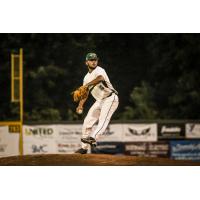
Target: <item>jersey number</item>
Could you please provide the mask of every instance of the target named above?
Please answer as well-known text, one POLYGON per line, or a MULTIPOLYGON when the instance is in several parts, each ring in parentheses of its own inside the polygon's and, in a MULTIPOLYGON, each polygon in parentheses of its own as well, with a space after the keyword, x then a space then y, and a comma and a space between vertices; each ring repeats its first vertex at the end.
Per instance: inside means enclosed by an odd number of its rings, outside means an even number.
POLYGON ((99 88, 100 90, 104 90, 104 87, 101 85, 99 85, 99 88))

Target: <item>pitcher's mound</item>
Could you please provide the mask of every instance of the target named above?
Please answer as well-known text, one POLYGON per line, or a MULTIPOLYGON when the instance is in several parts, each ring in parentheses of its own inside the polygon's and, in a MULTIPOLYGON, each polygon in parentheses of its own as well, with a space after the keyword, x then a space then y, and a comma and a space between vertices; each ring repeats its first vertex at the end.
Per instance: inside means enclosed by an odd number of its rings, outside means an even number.
POLYGON ((186 161, 180 161, 172 160, 165 158, 150 158, 144 157, 122 156, 118 156, 102 154, 89 154, 83 155, 77 154, 73 154, 59 155, 51 154, 49 155, 34 155, 20 156, 8 157, 0 158, 0 165, 8 166, 64 166, 151 166, 156 166, 160 165, 167 166, 165 165, 171 166, 180 165, 178 166, 193 165, 200 165, 200 162, 186 161))

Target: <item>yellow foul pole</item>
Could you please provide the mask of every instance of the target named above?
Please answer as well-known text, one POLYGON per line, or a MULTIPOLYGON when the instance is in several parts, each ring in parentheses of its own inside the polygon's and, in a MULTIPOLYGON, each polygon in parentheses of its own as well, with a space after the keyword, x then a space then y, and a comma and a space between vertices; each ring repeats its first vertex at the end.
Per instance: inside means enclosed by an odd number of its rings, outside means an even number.
POLYGON ((19 147, 20 155, 23 155, 23 105, 24 107, 23 102, 23 50, 21 47, 19 57, 20 57, 19 60, 20 76, 20 136, 19 147))

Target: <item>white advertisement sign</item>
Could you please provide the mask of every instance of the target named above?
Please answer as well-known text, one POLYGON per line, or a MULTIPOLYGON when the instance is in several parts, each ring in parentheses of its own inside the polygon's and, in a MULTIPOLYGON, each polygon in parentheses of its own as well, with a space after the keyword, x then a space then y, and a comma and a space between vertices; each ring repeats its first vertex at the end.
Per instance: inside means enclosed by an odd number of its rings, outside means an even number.
POLYGON ((9 131, 9 127, 7 126, 1 126, 0 129, 0 157, 15 156, 19 155, 19 133, 10 133, 9 131))
POLYGON ((57 148, 56 151, 58 154, 69 154, 73 153, 80 148, 81 148, 81 144, 80 140, 77 142, 62 142, 64 141, 57 142, 56 147, 57 148))
POLYGON ((123 124, 123 141, 126 142, 132 141, 135 142, 155 141, 157 141, 157 124, 123 124))
POLYGON ((53 125, 46 125, 34 126, 30 126, 24 125, 23 128, 23 143, 24 155, 31 154, 48 154, 55 153, 56 148, 55 145, 55 141, 54 143, 56 136, 55 129, 53 125))
POLYGON ((123 138, 123 129, 122 124, 112 124, 108 125, 108 126, 106 130, 103 134, 104 135, 99 136, 98 141, 101 142, 121 142, 123 138))
POLYGON ((191 123, 187 123, 189 124, 186 124, 186 138, 200 138, 200 124, 191 123))
POLYGON ((24 144, 24 155, 31 154, 47 154, 68 153, 72 153, 79 148, 80 148, 81 132, 82 125, 76 125, 78 124, 74 125, 42 125, 30 126, 24 125, 23 128, 23 132, 24 138, 23 136, 24 144))
POLYGON ((82 125, 80 124, 69 124, 67 125, 55 125, 55 131, 57 135, 56 140, 55 138, 56 148, 56 152, 60 154, 64 153, 74 153, 77 149, 81 148, 81 143, 82 129, 82 125))
POLYGON ((82 125, 80 124, 70 124, 66 125, 55 125, 55 132, 57 135, 56 139, 69 142, 69 141, 71 142, 75 142, 79 141, 80 142, 82 134, 82 125))
MULTIPOLYGON (((30 126, 24 125, 23 128, 24 151, 24 155, 31 154, 58 154, 73 153, 81 147, 82 124, 68 124, 64 125, 36 125, 30 126)), ((157 141, 157 124, 110 124, 107 128, 104 134, 100 136, 97 140, 99 142, 127 142, 131 141, 138 142, 153 141, 157 141)))

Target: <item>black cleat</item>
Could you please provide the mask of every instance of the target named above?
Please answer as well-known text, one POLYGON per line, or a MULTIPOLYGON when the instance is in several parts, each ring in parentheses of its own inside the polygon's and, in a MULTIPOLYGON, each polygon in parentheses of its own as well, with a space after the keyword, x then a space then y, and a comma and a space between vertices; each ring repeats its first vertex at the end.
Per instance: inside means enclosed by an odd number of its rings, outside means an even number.
POLYGON ((96 147, 97 145, 96 140, 95 139, 91 137, 86 137, 88 138, 83 138, 80 140, 84 143, 90 144, 92 147, 96 147))
POLYGON ((80 150, 79 148, 76 152, 75 150, 75 153, 82 154, 87 154, 87 149, 80 148, 80 150))

